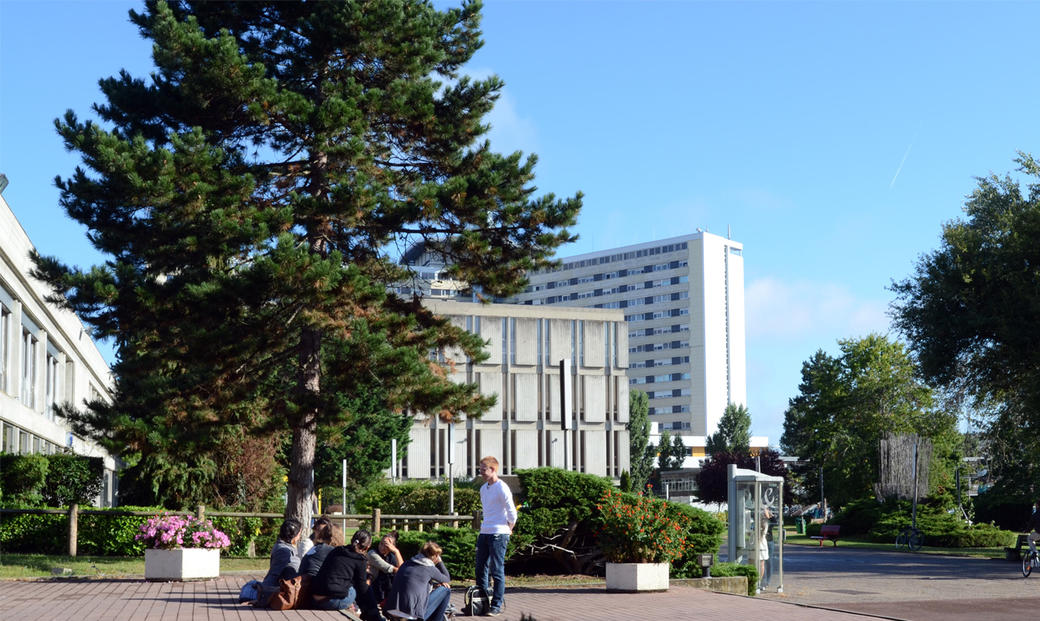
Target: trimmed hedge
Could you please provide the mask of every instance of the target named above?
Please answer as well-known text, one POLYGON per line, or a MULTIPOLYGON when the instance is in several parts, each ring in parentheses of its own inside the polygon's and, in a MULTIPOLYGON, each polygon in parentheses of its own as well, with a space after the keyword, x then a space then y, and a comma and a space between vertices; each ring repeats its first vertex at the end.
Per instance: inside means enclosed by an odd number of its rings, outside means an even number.
POLYGON ((442 559, 453 580, 470 579, 475 578, 475 549, 477 537, 477 532, 469 526, 460 528, 442 527, 429 531, 404 531, 398 533, 398 546, 404 559, 407 560, 419 552, 423 544, 427 541, 434 541, 443 548, 442 559))
POLYGON ((20 455, 0 453, 0 498, 5 506, 41 507, 46 506, 67 506, 74 503, 86 505, 92 503, 102 489, 104 468, 102 459, 98 457, 87 457, 69 453, 20 455))
POLYGON ((689 547, 684 555, 672 563, 671 576, 678 578, 693 578, 702 576, 702 571, 696 560, 696 555, 709 553, 717 556, 727 525, 708 512, 698 508, 669 502, 669 511, 676 511, 687 515, 691 520, 691 525, 689 529, 689 547))
POLYGON ((729 562, 715 564, 711 569, 711 573, 713 577, 747 576, 747 582, 748 596, 754 596, 757 594, 757 589, 759 578, 759 574, 757 568, 753 565, 746 565, 729 562))
MULTIPOLYGON (((378 507, 386 514, 427 515, 440 515, 447 514, 449 505, 449 486, 445 483, 434 484, 421 481, 398 483, 382 482, 369 487, 362 492, 356 502, 356 510, 360 513, 370 512, 374 508, 378 507)), ((462 515, 471 515, 480 510, 479 492, 475 488, 463 485, 456 485, 454 492, 454 504, 456 512, 462 515)))
MULTIPOLYGON (((958 515, 943 508, 921 502, 917 509, 917 526, 924 534, 924 545, 940 547, 995 547, 1014 546, 1017 536, 1014 532, 1003 530, 991 524, 982 523, 969 526, 958 515)), ((898 534, 912 523, 912 502, 903 500, 891 500, 881 503, 870 498, 851 502, 830 521, 841 526, 843 536, 860 536, 872 541, 884 543, 894 542, 898 534)), ((807 528, 807 535, 819 535, 820 524, 810 524, 807 528)))

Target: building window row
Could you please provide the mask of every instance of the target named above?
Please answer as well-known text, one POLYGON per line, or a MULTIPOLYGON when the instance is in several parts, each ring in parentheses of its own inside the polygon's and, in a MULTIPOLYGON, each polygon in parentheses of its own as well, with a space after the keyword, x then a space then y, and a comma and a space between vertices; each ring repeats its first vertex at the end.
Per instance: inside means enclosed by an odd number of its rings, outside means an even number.
POLYGON ((657 399, 672 398, 690 396, 691 392, 689 388, 678 388, 678 389, 655 391, 647 391, 647 395, 649 399, 657 399))
POLYGON ((662 334, 688 332, 690 329, 689 325, 685 324, 672 324, 674 325, 652 328, 641 328, 636 330, 632 330, 629 334, 630 338, 636 338, 653 336, 662 334))
POLYGON ((604 264, 612 262, 623 261, 649 256, 653 256, 687 249, 689 243, 685 242, 679 242, 681 243, 669 244, 662 246, 615 254, 602 256, 564 264, 561 269, 572 269, 604 264))
POLYGON ((685 316, 689 315, 689 308, 684 307, 644 313, 640 313, 625 315, 626 322, 647 321, 656 320, 665 318, 685 316))
POLYGON ((646 384, 662 382, 690 380, 690 373, 676 373, 657 375, 653 375, 641 377, 636 377, 630 378, 630 384, 633 385, 646 384))
POLYGON ((0 451, 12 454, 52 454, 62 452, 64 448, 15 425, 0 421, 0 427, 2 427, 2 442, 0 451))
POLYGON ((634 346, 629 348, 629 353, 635 353, 659 351, 670 349, 682 349, 690 347, 690 341, 681 341, 678 340, 661 343, 650 343, 634 346))
MULTIPOLYGON (((531 285, 526 288, 526 292, 536 292, 545 289, 554 289, 607 280, 682 268, 688 266, 688 260, 684 259, 645 265, 640 268, 626 269, 583 276, 576 276, 556 281, 550 281, 540 285, 531 285)), ((655 281, 647 281, 643 284, 643 288, 651 288, 655 286, 672 285, 688 282, 688 276, 676 276, 669 278, 659 279, 655 281)), ((622 287, 621 291, 636 289, 638 285, 628 285, 626 289, 622 287)), ((564 271, 570 268, 568 264, 563 267, 564 271)), ((545 273, 553 273, 560 270, 553 270, 545 273)))

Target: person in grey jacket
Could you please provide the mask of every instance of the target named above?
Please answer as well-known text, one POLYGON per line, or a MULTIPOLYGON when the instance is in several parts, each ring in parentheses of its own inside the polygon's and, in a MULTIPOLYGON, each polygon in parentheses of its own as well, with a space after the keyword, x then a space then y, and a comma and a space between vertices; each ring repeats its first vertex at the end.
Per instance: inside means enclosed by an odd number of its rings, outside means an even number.
POLYGON ((296 545, 302 532, 302 525, 297 519, 289 518, 284 521, 280 528, 278 538, 272 550, 269 569, 260 586, 257 606, 266 606, 271 597, 280 591, 280 579, 286 578, 291 579, 297 575, 301 560, 297 553, 296 545))
POLYGON ((409 615, 422 617, 426 621, 443 621, 450 599, 450 576, 441 558, 442 548, 431 540, 423 545, 420 553, 408 560, 399 568, 386 604, 387 610, 397 610, 409 615))

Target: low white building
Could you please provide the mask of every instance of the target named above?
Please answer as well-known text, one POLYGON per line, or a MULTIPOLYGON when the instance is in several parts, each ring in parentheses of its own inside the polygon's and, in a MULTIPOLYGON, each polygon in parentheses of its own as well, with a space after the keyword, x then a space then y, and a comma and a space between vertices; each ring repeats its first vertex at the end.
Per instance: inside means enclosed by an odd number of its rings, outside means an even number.
POLYGON ((502 475, 511 475, 518 469, 551 466, 617 479, 629 466, 628 399, 628 335, 622 311, 560 307, 556 308, 427 300, 425 305, 439 315, 450 317, 453 323, 485 338, 489 359, 476 365, 458 352, 446 352, 445 357, 455 363, 454 381, 476 383, 484 394, 497 396, 497 403, 479 419, 465 419, 452 427, 434 416, 417 416, 412 428, 406 457, 400 460, 398 471, 406 480, 477 476, 476 465, 480 458, 491 454, 500 460, 502 475), (572 426, 567 430, 562 429, 559 360, 570 359, 572 426))
POLYGON ((30 276, 32 243, 1 194, 0 197, 0 450, 7 453, 53 453, 68 449, 78 454, 104 458, 104 486, 97 503, 102 506, 112 506, 116 496, 115 461, 107 452, 92 442, 74 435, 55 412, 55 405, 66 403, 81 405, 85 400, 110 397, 112 380, 109 368, 81 321, 74 313, 46 302, 45 298, 52 293, 48 286, 30 276))

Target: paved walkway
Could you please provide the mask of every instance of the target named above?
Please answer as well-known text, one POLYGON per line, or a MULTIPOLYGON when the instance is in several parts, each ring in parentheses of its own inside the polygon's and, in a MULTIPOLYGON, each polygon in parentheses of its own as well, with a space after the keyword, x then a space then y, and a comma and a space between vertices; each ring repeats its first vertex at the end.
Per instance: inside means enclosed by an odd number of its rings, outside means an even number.
MULTIPOLYGON (((346 619, 337 613, 322 611, 270 611, 237 604, 237 593, 247 577, 231 576, 212 581, 181 583, 152 583, 136 579, 75 581, 65 580, 0 582, 0 617, 10 621, 145 621, 265 621, 273 618, 282 621, 346 619)), ((736 619, 756 619, 782 621, 869 621, 877 617, 810 608, 778 601, 712 593, 689 587, 677 586, 664 593, 646 594, 611 594, 598 587, 511 588, 507 593, 507 608, 500 620, 519 621, 523 615, 538 621, 573 621, 619 619, 694 619, 710 621, 732 621, 736 619)), ((462 592, 454 591, 451 600, 461 607, 462 592)))
MULTIPOLYGON (((652 594, 610 594, 601 586, 509 587, 505 620, 570 621, 629 619, 729 621, 765 620, 774 621, 865 621, 878 618, 902 621, 1018 621, 1037 618, 1040 607, 1040 575, 1022 579, 1016 564, 1007 562, 840 548, 805 548, 792 546, 785 549, 784 593, 767 593, 754 598, 714 593, 675 584, 668 592, 652 594)), ((251 577, 235 575, 211 581, 182 583, 150 583, 141 579, 0 581, 0 618, 4 621, 110 621, 162 620, 175 621, 281 621, 346 619, 337 613, 321 611, 268 611, 236 603, 240 586, 251 577)), ((462 592, 456 589, 451 600, 461 608, 462 592)))

